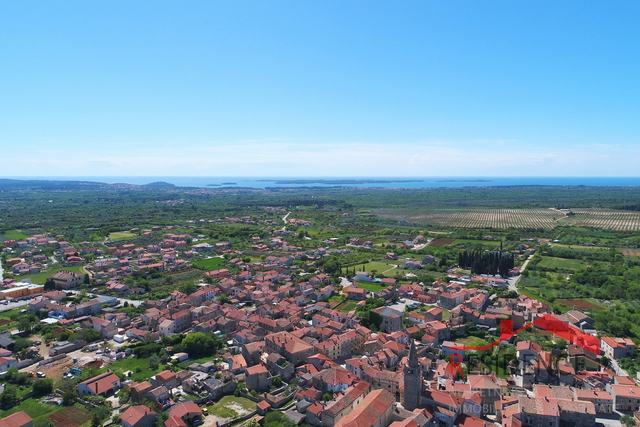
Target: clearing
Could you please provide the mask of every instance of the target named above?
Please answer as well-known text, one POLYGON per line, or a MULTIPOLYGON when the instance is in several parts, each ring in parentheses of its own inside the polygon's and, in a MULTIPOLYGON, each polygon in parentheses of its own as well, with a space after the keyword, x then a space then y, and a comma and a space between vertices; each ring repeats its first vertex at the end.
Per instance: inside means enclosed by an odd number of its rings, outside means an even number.
POLYGON ((57 427, 78 427, 90 420, 91 416, 88 412, 83 410, 76 407, 70 407, 52 414, 47 418, 57 427))
POLYGON ((550 257, 542 256, 538 267, 542 269, 553 270, 575 271, 580 269, 582 267, 583 263, 580 259, 570 259, 554 257, 550 257))
POLYGON ((222 424, 230 421, 244 415, 248 414, 256 409, 256 403, 248 399, 241 397, 229 396, 225 396, 208 409, 210 415, 205 418, 206 425, 216 425, 216 423, 222 424))

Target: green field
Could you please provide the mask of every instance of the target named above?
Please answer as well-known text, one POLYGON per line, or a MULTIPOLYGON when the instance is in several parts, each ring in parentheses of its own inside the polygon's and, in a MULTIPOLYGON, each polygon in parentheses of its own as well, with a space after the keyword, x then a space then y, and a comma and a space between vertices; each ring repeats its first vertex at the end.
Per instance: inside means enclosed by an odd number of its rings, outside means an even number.
POLYGON ((7 410, 0 410, 0 418, 6 417, 16 412, 23 411, 33 419, 40 417, 44 418, 54 412, 64 409, 65 408, 53 405, 39 403, 39 399, 30 398, 23 401, 19 404, 7 410))
POLYGON ((192 263, 198 268, 203 268, 206 270, 215 270, 223 268, 222 264, 226 261, 222 258, 215 257, 199 260, 192 263))
POLYGON ((372 291, 377 292, 387 287, 387 285, 383 285, 375 283, 367 282, 356 282, 359 288, 360 288, 372 291))
POLYGON ((566 249, 581 250, 598 250, 602 251, 607 249, 606 247, 598 246, 591 246, 573 245, 569 245, 554 243, 550 243, 550 246, 553 247, 566 249))
POLYGON ((575 271, 581 268, 583 264, 582 260, 574 259, 569 259, 553 257, 549 257, 541 256, 541 260, 538 266, 542 269, 556 270, 575 271))
POLYGON ((212 415, 231 420, 240 416, 240 414, 231 407, 239 406, 248 413, 256 409, 256 403, 248 399, 241 397, 225 396, 219 400, 219 401, 209 408, 209 413, 212 415))
POLYGON ((357 271, 364 271, 370 274, 370 275, 374 275, 373 271, 375 270, 375 276, 382 274, 386 277, 394 277, 397 271, 392 265, 399 265, 405 262, 402 260, 384 260, 377 262, 369 262, 364 264, 364 267, 360 264, 350 267, 343 268, 341 273, 346 274, 350 271, 353 271, 353 267, 357 271))
POLYGON ((455 239, 455 241, 451 244, 447 246, 455 246, 461 244, 473 244, 491 246, 498 246, 502 243, 501 242, 497 240, 487 240, 459 239, 455 239))
POLYGON ((335 310, 346 313, 355 310, 356 306, 357 306, 357 302, 352 300, 346 300, 342 302, 342 303, 335 307, 335 310))
POLYGON ((121 376, 123 372, 129 371, 133 372, 131 379, 138 382, 142 382, 147 380, 152 376, 165 369, 161 364, 156 371, 149 368, 149 358, 136 358, 130 357, 128 358, 119 360, 114 362, 106 367, 101 369, 101 371, 112 370, 117 375, 121 376))
POLYGON ((60 271, 64 270, 73 272, 78 273, 83 273, 82 266, 70 266, 68 267, 62 267, 49 270, 45 272, 34 274, 21 276, 16 279, 19 280, 23 277, 27 278, 31 278, 33 284, 44 284, 49 277, 54 274, 60 271))
POLYGON ((488 344, 484 339, 478 337, 472 336, 470 336, 463 339, 456 340, 456 344, 458 344, 468 346, 484 346, 488 344))
POLYGON ((129 232, 128 231, 125 231, 121 232, 113 232, 109 234, 108 239, 112 241, 128 240, 137 237, 137 235, 129 232))
POLYGON ((2 240, 8 240, 12 239, 17 241, 22 240, 30 236, 28 235, 23 233, 19 230, 8 230, 0 235, 2 240))

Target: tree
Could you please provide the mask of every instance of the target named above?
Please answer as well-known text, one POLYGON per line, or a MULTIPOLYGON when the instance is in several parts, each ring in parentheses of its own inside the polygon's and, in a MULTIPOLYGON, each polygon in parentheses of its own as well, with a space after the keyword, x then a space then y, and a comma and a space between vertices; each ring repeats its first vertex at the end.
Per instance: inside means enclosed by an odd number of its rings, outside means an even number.
POLYGON ((180 292, 185 293, 183 294, 189 295, 193 293, 198 289, 198 285, 192 282, 189 282, 184 284, 179 288, 180 292))
POLYGON ((121 405, 125 404, 129 401, 130 397, 130 390, 128 387, 120 390, 120 392, 118 396, 118 400, 121 405))
POLYGON ((326 402, 327 401, 329 401, 333 399, 333 395, 331 393, 327 392, 325 392, 322 396, 322 400, 326 402))
POLYGON ((219 303, 221 304, 225 304, 230 302, 230 298, 225 294, 221 294, 218 298, 219 303))
POLYGON ((158 369, 159 363, 160 363, 160 359, 158 355, 156 354, 152 354, 149 359, 149 365, 148 365, 150 369, 154 370, 158 369))
POLYGON ((631 416, 627 415, 623 415, 620 419, 620 423, 625 427, 635 427, 636 424, 634 418, 631 416))
POLYGON ((273 380, 272 385, 277 388, 281 387, 283 384, 283 383, 282 379, 278 376, 276 376, 273 380))
POLYGON ((45 281, 44 286, 44 291, 46 292, 55 290, 55 282, 50 278, 49 278, 45 281))
POLYGON ((102 421, 97 413, 95 413, 92 415, 91 422, 91 427, 101 427, 102 425, 102 421))
POLYGON ((18 403, 20 399, 16 388, 12 386, 7 386, 4 391, 0 395, 0 406, 5 407, 10 407, 18 403))
POLYGON ((19 331, 30 333, 32 329, 33 325, 32 320, 27 317, 22 317, 18 322, 17 326, 19 331))
POLYGON ((33 382, 33 392, 37 395, 45 395, 51 393, 53 390, 53 379, 38 379, 33 382))
POLYGON ((189 334, 183 339, 181 344, 184 351, 188 353, 192 357, 199 357, 208 355, 212 355, 215 351, 221 347, 222 343, 217 337, 215 338, 210 334, 202 332, 195 332, 190 334, 189 334))
POLYGON ((68 406, 70 406, 74 404, 76 400, 77 396, 77 392, 73 389, 69 389, 64 393, 62 397, 63 401, 63 405, 68 406))

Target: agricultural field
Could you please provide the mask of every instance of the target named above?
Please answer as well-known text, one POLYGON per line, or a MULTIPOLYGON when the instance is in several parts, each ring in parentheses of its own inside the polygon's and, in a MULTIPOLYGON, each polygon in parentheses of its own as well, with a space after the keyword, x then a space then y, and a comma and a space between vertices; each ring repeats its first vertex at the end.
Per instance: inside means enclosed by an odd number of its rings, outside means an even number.
POLYGON ((576 308, 580 310, 591 311, 598 310, 602 310, 606 308, 599 304, 595 303, 588 299, 583 299, 577 298, 575 299, 557 299, 556 302, 564 305, 570 308, 576 308))
POLYGON ((640 257, 640 249, 634 248, 620 248, 619 250, 622 255, 632 257, 640 257))
POLYGON ((129 232, 128 231, 125 231, 121 232, 113 232, 109 234, 108 239, 111 241, 117 241, 133 239, 133 238, 137 237, 137 235, 129 232))
POLYGON ((640 230, 640 213, 605 209, 572 209, 572 216, 554 209, 439 209, 427 210, 405 209, 378 209, 374 212, 381 217, 408 221, 416 224, 463 228, 529 228, 550 229, 564 225, 620 231, 635 231, 640 230))
POLYGON ((432 247, 445 247, 455 242, 455 239, 445 238, 439 238, 430 242, 427 246, 432 247))
POLYGON ((200 260, 193 262, 193 265, 199 268, 203 268, 206 270, 215 270, 223 268, 222 265, 225 261, 223 258, 215 257, 200 260))
POLYGON ((61 411, 58 411, 48 416, 48 419, 57 427, 78 427, 89 421, 91 419, 91 415, 87 411, 80 409, 76 407, 72 407, 61 411))
POLYGON ((462 228, 540 228, 547 229, 554 228, 560 219, 565 218, 565 214, 551 209, 443 209, 427 211, 396 209, 380 209, 375 212, 383 217, 401 220, 403 219, 413 223, 462 228))
POLYGON ((551 257, 541 256, 541 260, 538 265, 540 269, 549 270, 554 270, 575 271, 581 268, 583 264, 582 260, 576 259, 568 259, 555 257, 551 257))
POLYGON ((9 230, 3 233, 0 233, 0 241, 9 240, 14 239, 12 240, 20 241, 30 236, 28 235, 23 233, 19 230, 9 230))
POLYGON ((640 213, 636 212, 609 210, 607 209, 572 209, 574 215, 567 218, 567 223, 572 225, 588 227, 592 227, 609 230, 624 231, 635 231, 640 230, 640 213))

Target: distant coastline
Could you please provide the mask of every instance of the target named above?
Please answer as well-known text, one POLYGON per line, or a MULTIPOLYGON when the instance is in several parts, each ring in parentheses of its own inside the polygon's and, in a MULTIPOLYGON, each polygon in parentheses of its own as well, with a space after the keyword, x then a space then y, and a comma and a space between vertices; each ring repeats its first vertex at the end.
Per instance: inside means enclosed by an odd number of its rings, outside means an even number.
POLYGON ((306 185, 311 184, 334 185, 349 185, 372 184, 408 183, 424 182, 424 180, 411 179, 401 180, 386 180, 364 179, 260 179, 255 182, 272 182, 278 185, 306 185))
POLYGON ((519 186, 629 186, 640 187, 640 177, 488 177, 443 176, 433 177, 333 177, 329 178, 319 177, 256 177, 228 176, 223 177, 201 176, 194 177, 186 176, 61 176, 54 177, 37 176, 26 176, 22 177, 0 177, 0 182, 19 184, 15 181, 25 180, 43 187, 49 186, 55 183, 59 186, 66 186, 71 182, 83 182, 86 187, 99 183, 124 185, 157 186, 160 181, 167 187, 171 185, 184 188, 236 189, 309 188, 330 188, 334 187, 353 188, 402 188, 409 189, 432 188, 445 188, 519 186))
POLYGON ((448 183, 446 182, 453 183, 457 182, 460 183, 466 183, 487 182, 493 182, 492 180, 482 179, 445 179, 441 180, 435 180, 435 182, 439 182, 448 183))

